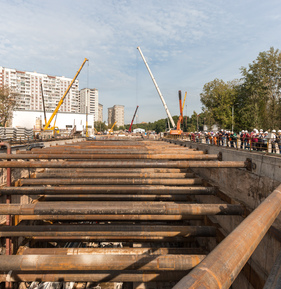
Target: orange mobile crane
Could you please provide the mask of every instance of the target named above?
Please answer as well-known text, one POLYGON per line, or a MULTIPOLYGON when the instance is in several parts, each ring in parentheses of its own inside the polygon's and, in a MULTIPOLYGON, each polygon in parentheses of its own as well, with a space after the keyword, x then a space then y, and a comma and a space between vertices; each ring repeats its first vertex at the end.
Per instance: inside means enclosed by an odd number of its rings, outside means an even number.
MULTIPOLYGON (((183 122, 183 108, 181 95, 181 91, 179 89, 179 101, 180 111, 180 115, 178 120, 176 129, 171 129, 170 131, 170 135, 180 136, 181 135, 183 131, 181 129, 181 125, 183 122)), ((187 93, 185 93, 184 104, 185 102, 185 101, 187 93)))

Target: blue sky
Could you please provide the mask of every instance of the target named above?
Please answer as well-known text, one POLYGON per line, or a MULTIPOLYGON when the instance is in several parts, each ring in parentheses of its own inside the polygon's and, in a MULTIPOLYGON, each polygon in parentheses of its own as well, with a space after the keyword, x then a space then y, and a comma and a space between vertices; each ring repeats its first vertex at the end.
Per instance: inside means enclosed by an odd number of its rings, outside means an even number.
POLYGON ((187 91, 187 97, 184 114, 192 115, 192 111, 201 112, 200 94, 204 84, 217 78, 227 81, 240 77, 240 68, 255 60, 259 52, 268 50, 271 46, 281 49, 281 2, 277 0, 234 0, 216 0, 104 0, 0 0, 0 66, 73 78, 86 56, 90 61, 79 74, 80 88, 88 86, 99 90, 99 102, 104 105, 104 121, 107 117, 107 108, 117 104, 125 105, 125 123, 130 123, 137 104, 139 105, 138 122, 155 120, 166 117, 165 110, 137 49, 140 46, 172 115, 179 115, 178 90, 187 91))

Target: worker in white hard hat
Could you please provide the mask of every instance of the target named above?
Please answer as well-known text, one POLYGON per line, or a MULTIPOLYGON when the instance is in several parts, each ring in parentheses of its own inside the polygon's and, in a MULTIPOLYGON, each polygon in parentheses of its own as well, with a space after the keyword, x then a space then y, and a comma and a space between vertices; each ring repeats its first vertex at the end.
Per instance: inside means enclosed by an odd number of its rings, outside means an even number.
POLYGON ((280 155, 281 153, 281 130, 278 130, 276 138, 276 142, 278 143, 279 153, 280 155))

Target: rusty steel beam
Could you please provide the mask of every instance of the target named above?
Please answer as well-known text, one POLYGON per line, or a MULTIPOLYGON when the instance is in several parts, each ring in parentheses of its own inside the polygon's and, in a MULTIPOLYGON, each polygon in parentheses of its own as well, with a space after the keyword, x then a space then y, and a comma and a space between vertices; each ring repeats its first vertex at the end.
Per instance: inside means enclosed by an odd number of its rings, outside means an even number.
POLYGON ((114 186, 72 186, 64 187, 60 186, 48 187, 44 187, 40 186, 36 187, 0 187, 0 195, 34 195, 45 194, 52 195, 63 194, 67 195, 80 194, 80 195, 85 194, 136 194, 147 195, 151 194, 156 195, 174 195, 172 194, 181 195, 194 195, 192 194, 201 195, 206 195, 215 194, 217 189, 215 187, 187 186, 133 186, 123 186, 118 185, 114 186))
POLYGON ((119 215, 114 215, 43 215, 45 216, 39 215, 19 215, 19 220, 39 220, 72 221, 85 221, 89 220, 96 221, 153 221, 170 221, 193 220, 203 220, 205 216, 195 215, 125 215, 123 214, 119 215))
POLYGON ((20 179, 18 183, 20 186, 33 185, 91 185, 147 185, 202 185, 202 178, 178 179, 133 179, 135 178, 129 179, 106 179, 108 178, 100 179, 99 178, 93 179, 73 179, 57 178, 53 179, 49 178, 50 179, 20 179))
POLYGON ((113 200, 120 201, 174 201, 187 202, 188 198, 188 196, 184 195, 105 195, 102 194, 98 195, 46 195, 42 196, 40 200, 43 201, 51 202, 56 201, 115 201, 113 200))
MULTIPOLYGON (((114 171, 116 173, 121 173, 125 174, 130 173, 149 173, 153 174, 154 173, 170 173, 174 174, 183 173, 191 173, 191 169, 179 168, 115 168, 114 171)), ((109 171, 108 168, 65 168, 62 172, 69 173, 77 174, 82 173, 105 173, 109 171)), ((61 172, 61 169, 52 168, 48 168, 44 170, 47 173, 57 173, 61 172)))
POLYGON ((168 281, 167 282, 180 280, 186 273, 182 271, 175 271, 171 272, 167 271, 163 272, 160 271, 156 273, 140 272, 142 271, 134 272, 114 271, 100 272, 98 271, 93 273, 91 272, 78 273, 74 272, 69 273, 65 272, 56 273, 58 272, 44 273, 40 272, 34 273, 32 272, 26 273, 11 271, 7 273, 0 274, 0 282, 3 282, 7 281, 12 282, 31 282, 35 280, 43 282, 96 282, 100 283, 105 282, 158 282, 168 281))
POLYGON ((281 185, 280 185, 231 233, 208 255, 204 261, 173 287, 173 289, 196 288, 208 288, 213 289, 220 288, 229 288, 232 284, 270 227, 281 211, 281 185))
POLYGON ((98 161, 93 162, 89 161, 80 162, 60 161, 30 161, 26 162, 10 161, 0 161, 0 168, 200 168, 198 167, 207 168, 247 168, 248 164, 247 162, 239 161, 159 161, 155 162, 143 161, 98 161))
POLYGON ((108 172, 98 173, 94 172, 90 173, 83 173, 75 172, 77 173, 61 171, 62 172, 46 172, 36 173, 35 179, 56 178, 113 178, 111 179, 118 178, 150 178, 155 179, 153 178, 161 179, 159 178, 171 179, 175 179, 192 178, 196 177, 194 173, 138 173, 128 172, 125 174, 121 172, 108 172))
MULTIPOLYGON (((182 149, 171 149, 163 148, 164 152, 160 153, 159 149, 153 150, 146 150, 135 148, 129 149, 129 151, 128 152, 128 148, 118 149, 113 148, 109 149, 102 149, 98 148, 94 149, 71 149, 55 148, 53 149, 44 149, 28 151, 18 151, 17 150, 16 155, 29 155, 52 154, 60 154, 64 153, 68 154, 83 155, 90 153, 91 154, 131 154, 131 155, 138 154, 152 154, 156 152, 159 154, 173 154, 177 153, 178 154, 199 155, 203 155, 204 153, 205 152, 201 151, 182 149)), ((1 156, 3 155, 4 157, 4 154, 0 154, 1 156)))
POLYGON ((6 154, 0 154, 0 159, 12 159, 16 160, 25 159, 37 159, 41 160, 60 159, 85 159, 89 160, 102 159, 140 159, 163 160, 167 160, 171 159, 180 160, 217 160, 219 155, 213 154, 180 154, 176 153, 172 154, 131 154, 127 153, 119 154, 102 154, 98 153, 94 154, 88 153, 90 154, 69 154, 65 153, 61 154, 46 154, 40 153, 42 154, 14 154, 10 155, 6 154))
POLYGON ((111 254, 122 255, 128 255, 132 254, 135 255, 165 255, 172 254, 176 255, 177 254, 181 255, 185 254, 198 255, 198 254, 203 255, 205 254, 203 249, 195 247, 193 248, 155 248, 151 247, 147 248, 123 248, 125 247, 119 248, 37 248, 21 247, 18 251, 17 255, 72 255, 95 254, 95 255, 102 254, 108 254, 113 255, 111 254))
POLYGON ((152 255, 111 255, 107 254, 103 255, 96 255, 45 255, 42 257, 39 255, 12 255, 10 256, 0 255, 0 272, 15 271, 23 272, 34 271, 60 271, 58 272, 67 271, 82 271, 87 270, 91 271, 96 270, 126 270, 149 271, 171 271, 188 270, 199 264, 205 257, 205 255, 166 255, 162 256, 152 255))
POLYGON ((90 236, 103 238, 112 237, 112 238, 117 237, 121 239, 135 237, 143 237, 147 238, 154 237, 175 237, 179 236, 184 237, 190 237, 194 236, 203 237, 214 237, 216 234, 216 230, 214 227, 206 226, 184 226, 172 225, 168 226, 162 225, 130 225, 126 224, 122 225, 85 225, 81 224, 77 225, 68 225, 43 225, 29 226, 25 225, 17 226, 1 226, 0 233, 0 237, 40 237, 38 236, 49 237, 90 236))
POLYGON ((6 205, 0 204, 0 215, 8 214, 13 215, 48 215, 52 214, 59 215, 73 215, 100 214, 126 214, 130 215, 134 214, 151 215, 149 214, 166 215, 240 215, 244 213, 244 209, 240 205, 228 204, 187 204, 168 202, 119 202, 115 201, 101 202, 95 201, 97 202, 65 202, 62 204, 58 202, 40 202, 29 204, 10 204, 6 205))
POLYGON ((123 236, 120 240, 120 236, 110 236, 112 237, 104 236, 106 237, 100 236, 66 236, 68 237, 60 236, 35 236, 27 239, 33 242, 56 242, 60 243, 77 242, 115 242, 138 243, 171 243, 169 242, 176 243, 186 243, 193 244, 197 241, 197 237, 185 237, 181 236, 171 237, 149 236, 151 237, 139 236, 123 236))

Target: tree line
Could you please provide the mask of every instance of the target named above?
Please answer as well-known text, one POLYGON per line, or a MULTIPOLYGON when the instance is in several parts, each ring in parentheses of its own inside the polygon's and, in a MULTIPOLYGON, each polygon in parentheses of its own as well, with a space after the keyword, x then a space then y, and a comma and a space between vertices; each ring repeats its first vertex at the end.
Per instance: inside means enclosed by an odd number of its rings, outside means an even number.
MULTIPOLYGON (((210 130, 213 124, 223 129, 239 131, 243 129, 251 130, 254 128, 261 128, 265 130, 281 129, 281 52, 277 49, 271 47, 268 51, 260 52, 256 59, 246 67, 240 67, 241 78, 226 82, 221 79, 215 79, 205 84, 201 93, 200 98, 202 105, 202 112, 198 113, 194 111, 191 116, 184 116, 183 131, 193 131, 202 130, 205 124, 210 130)), ((12 110, 16 107, 17 93, 13 92, 9 87, 0 87, 0 126, 5 126, 8 120, 11 116, 12 110)), ((161 119, 154 122, 143 123, 132 126, 134 128, 138 127, 149 131, 162 132, 167 129, 167 119, 161 119)), ((96 130, 101 132, 108 129, 104 122, 97 122, 95 125, 96 130)), ((122 127, 114 127, 114 130, 129 130, 129 124, 122 127)), ((179 116, 173 116, 176 124, 179 116)))
POLYGON ((281 129, 281 52, 277 49, 271 47, 268 51, 260 52, 257 58, 246 67, 240 67, 241 77, 242 78, 226 82, 220 79, 216 79, 203 85, 203 91, 200 95, 200 99, 203 106, 202 108, 206 124, 210 127, 216 123, 220 128, 231 129, 233 124, 235 132, 244 129, 251 130, 255 128, 261 128, 266 130, 281 129))

